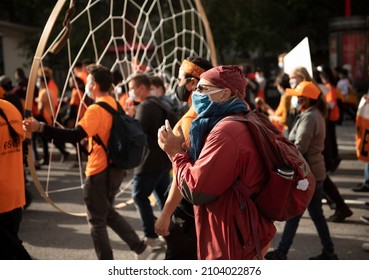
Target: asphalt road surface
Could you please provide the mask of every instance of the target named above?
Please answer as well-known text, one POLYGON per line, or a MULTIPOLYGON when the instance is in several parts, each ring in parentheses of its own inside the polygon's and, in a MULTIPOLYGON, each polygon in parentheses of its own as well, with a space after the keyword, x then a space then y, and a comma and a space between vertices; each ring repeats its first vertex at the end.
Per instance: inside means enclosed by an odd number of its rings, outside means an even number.
MULTIPOLYGON (((29 208, 25 210, 19 234, 26 248, 34 259, 45 260, 92 260, 96 259, 87 224, 85 217, 63 213, 52 206, 43 198, 32 184, 29 188, 33 195, 33 201, 29 208)), ((369 226, 359 219, 363 215, 369 215, 369 207, 364 204, 369 202, 369 193, 355 193, 350 188, 363 181, 363 163, 356 159, 354 151, 354 123, 346 120, 343 125, 337 127, 337 131, 340 155, 343 159, 338 169, 331 176, 332 180, 337 184, 342 195, 350 206, 354 214, 342 223, 329 223, 329 227, 339 260, 369 260, 369 253, 362 249, 362 242, 369 242, 369 226)), ((79 169, 73 166, 74 160, 73 154, 65 163, 58 162, 58 154, 56 153, 50 174, 46 166, 37 172, 44 189, 49 189, 49 197, 54 204, 64 211, 84 215, 84 207, 82 198, 81 183, 83 179, 80 174, 79 169), (66 190, 60 191, 61 188, 66 190)), ((295 260, 305 260, 312 256, 320 254, 321 250, 320 242, 315 228, 307 213, 305 213, 300 223, 296 237, 288 255, 288 259, 295 260)), ((138 234, 143 235, 136 210, 130 198, 131 194, 131 187, 129 183, 132 174, 128 174, 127 178, 122 184, 122 193, 117 197, 116 202, 120 213, 126 217, 136 230, 138 234)), ((122 242, 114 232, 109 231, 115 259, 134 259, 134 255, 123 241, 122 242)), ((271 245, 271 249, 277 246, 284 223, 275 223, 278 231, 271 245)), ((158 251, 152 253, 149 259, 164 259, 164 251, 158 251)), ((324 204, 324 212, 327 218, 332 215, 334 211, 324 204)), ((158 215, 158 209, 154 208, 158 215)))

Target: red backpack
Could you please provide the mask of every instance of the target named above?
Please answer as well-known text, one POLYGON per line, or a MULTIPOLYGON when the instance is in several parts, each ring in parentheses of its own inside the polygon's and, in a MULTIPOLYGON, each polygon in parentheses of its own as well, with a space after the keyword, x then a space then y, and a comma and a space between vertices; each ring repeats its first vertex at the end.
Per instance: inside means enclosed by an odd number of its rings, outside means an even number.
POLYGON ((314 193, 316 182, 309 165, 299 151, 296 146, 283 135, 275 127, 264 114, 256 111, 252 111, 243 116, 228 116, 222 120, 232 120, 244 122, 247 126, 262 157, 269 172, 269 176, 266 178, 264 186, 259 193, 255 194, 250 193, 249 189, 239 180, 233 185, 235 189, 241 192, 252 199, 261 213, 267 218, 274 221, 285 221, 303 213, 308 206, 314 193))

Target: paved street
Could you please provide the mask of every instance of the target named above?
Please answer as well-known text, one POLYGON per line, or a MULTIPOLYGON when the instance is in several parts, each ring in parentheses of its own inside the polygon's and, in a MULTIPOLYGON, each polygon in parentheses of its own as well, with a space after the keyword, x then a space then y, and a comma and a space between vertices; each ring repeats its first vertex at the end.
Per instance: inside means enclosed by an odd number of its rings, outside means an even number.
MULTIPOLYGON (((35 259, 46 260, 79 260, 96 259, 89 233, 89 229, 85 217, 81 217, 62 213, 53 207, 42 198, 36 188, 32 185, 33 201, 30 207, 25 211, 20 230, 20 236, 23 240, 26 248, 35 259)), ((369 260, 369 253, 362 250, 362 242, 369 242, 369 226, 360 221, 360 216, 369 214, 369 207, 365 206, 365 202, 369 202, 369 193, 355 193, 350 188, 361 182, 363 177, 363 163, 356 160, 354 152, 354 123, 346 120, 343 125, 337 127, 339 150, 343 160, 335 173, 331 175, 332 180, 337 184, 341 193, 350 206, 354 214, 343 223, 328 223, 339 258, 345 260, 369 260)), ((68 162, 60 163, 56 154, 50 175, 45 167, 37 173, 44 187, 50 190, 49 196, 57 206, 68 212, 79 213, 84 213, 84 208, 82 200, 81 181, 78 168, 72 167, 74 159, 72 155, 68 162), (45 184, 47 176, 49 176, 49 185, 45 184), (70 188, 61 192, 60 188, 70 188)), ((320 243, 314 225, 306 212, 302 219, 293 245, 288 256, 289 259, 307 259, 311 256, 318 255, 321 249, 320 243)), ((121 214, 125 216, 142 237, 142 232, 134 205, 130 201, 130 188, 129 181, 131 177, 130 173, 121 188, 128 187, 117 198, 117 205, 121 214)), ((115 259, 133 259, 134 255, 129 250, 127 245, 113 232, 109 231, 115 259)), ((272 244, 272 248, 278 245, 280 234, 283 228, 283 223, 276 223, 278 232, 272 244)), ((151 259, 162 259, 164 255, 160 250, 150 255, 151 259)), ((324 209, 326 217, 330 216, 334 211, 325 205, 324 209)))

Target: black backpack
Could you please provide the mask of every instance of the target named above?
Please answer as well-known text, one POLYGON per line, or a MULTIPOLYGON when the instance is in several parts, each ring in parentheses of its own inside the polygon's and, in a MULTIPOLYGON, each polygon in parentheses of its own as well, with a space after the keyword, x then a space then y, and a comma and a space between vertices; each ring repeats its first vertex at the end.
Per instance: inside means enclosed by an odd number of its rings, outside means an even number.
POLYGON ((112 114, 113 120, 107 147, 105 146, 98 135, 94 136, 93 138, 97 143, 103 147, 107 154, 108 159, 108 163, 117 168, 126 169, 131 169, 140 165, 146 156, 148 151, 148 146, 147 135, 145 134, 139 121, 125 114, 125 113, 120 104, 117 102, 118 111, 114 110, 111 106, 104 102, 97 102, 96 104, 100 106, 112 114))

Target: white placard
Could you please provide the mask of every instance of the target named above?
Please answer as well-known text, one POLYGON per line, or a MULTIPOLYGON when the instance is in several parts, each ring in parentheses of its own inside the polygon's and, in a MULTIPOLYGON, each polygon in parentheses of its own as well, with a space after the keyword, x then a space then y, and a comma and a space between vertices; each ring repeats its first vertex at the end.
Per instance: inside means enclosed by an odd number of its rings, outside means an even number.
POLYGON ((284 72, 289 75, 290 75, 293 70, 297 67, 305 67, 309 73, 311 77, 313 77, 312 64, 311 60, 309 42, 308 37, 305 37, 300 43, 287 54, 284 58, 284 72))

